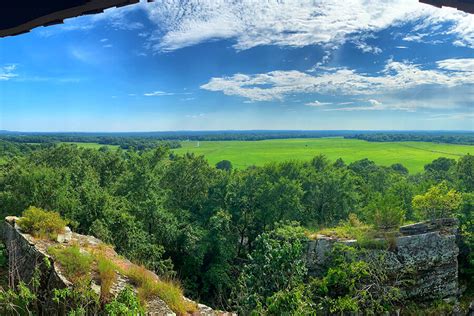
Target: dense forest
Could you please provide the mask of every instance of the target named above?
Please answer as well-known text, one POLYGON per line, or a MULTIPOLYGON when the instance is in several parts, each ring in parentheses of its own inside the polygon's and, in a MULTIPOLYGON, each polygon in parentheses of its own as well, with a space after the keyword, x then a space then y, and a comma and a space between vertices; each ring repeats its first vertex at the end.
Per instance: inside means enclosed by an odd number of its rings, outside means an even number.
POLYGON ((366 159, 347 164, 342 160, 330 161, 323 156, 316 156, 312 161, 275 163, 239 170, 232 170, 232 162, 223 161, 212 167, 203 157, 190 154, 178 156, 171 153, 168 145, 142 150, 85 149, 66 144, 37 147, 16 143, 2 142, 2 155, 7 158, 0 166, 0 215, 18 215, 31 206, 59 212, 77 232, 93 235, 114 246, 119 253, 165 277, 179 279, 187 295, 215 307, 247 314, 309 314, 319 312, 363 311, 369 313, 378 313, 404 304, 395 290, 385 295, 358 291, 358 284, 371 277, 368 267, 348 254, 347 248, 334 255, 334 265, 323 279, 313 279, 308 276, 301 258, 304 250, 304 241, 310 234, 326 227, 368 227, 375 231, 390 231, 405 222, 451 216, 459 218, 465 244, 460 259, 462 280, 472 280, 474 259, 473 254, 474 156, 467 155, 457 160, 440 158, 426 165, 423 173, 411 175, 401 163, 384 168, 366 159))
POLYGON ((187 140, 196 141, 230 141, 234 140, 251 141, 271 139, 304 138, 339 137, 360 139, 374 142, 389 141, 418 141, 463 144, 474 145, 474 132, 436 131, 356 131, 344 130, 324 131, 272 130, 249 130, 247 131, 186 131, 164 132, 94 133, 80 133, 76 132, 66 133, 41 133, 35 132, 27 133, 0 131, 0 138, 6 141, 22 143, 47 143, 70 142, 92 142, 104 145, 117 145, 124 149, 132 148, 142 150, 156 147, 164 142, 173 149, 179 147, 179 141, 187 140))
POLYGON ((442 143, 459 144, 474 145, 474 138, 472 132, 452 132, 448 133, 438 132, 407 132, 403 133, 397 132, 376 132, 374 133, 356 133, 358 134, 343 136, 346 138, 351 138, 364 140, 372 142, 387 142, 410 141, 414 141, 431 142, 442 143))

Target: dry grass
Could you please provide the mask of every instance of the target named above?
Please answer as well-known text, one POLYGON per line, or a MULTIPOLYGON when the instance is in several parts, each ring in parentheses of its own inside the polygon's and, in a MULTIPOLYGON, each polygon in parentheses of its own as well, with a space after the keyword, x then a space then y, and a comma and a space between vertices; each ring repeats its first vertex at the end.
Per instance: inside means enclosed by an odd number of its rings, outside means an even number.
POLYGON ((183 291, 179 285, 172 281, 166 281, 158 279, 154 274, 142 266, 138 266, 132 264, 124 272, 137 287, 138 289, 138 298, 144 303, 148 300, 154 297, 158 297, 164 301, 174 312, 180 315, 184 315, 187 313, 196 311, 196 306, 192 303, 184 300, 183 291))
POLYGON ((115 264, 110 260, 103 256, 98 256, 100 257, 96 257, 97 263, 97 268, 99 275, 101 286, 101 301, 106 303, 109 299, 110 295, 110 290, 117 279, 116 268, 115 264))

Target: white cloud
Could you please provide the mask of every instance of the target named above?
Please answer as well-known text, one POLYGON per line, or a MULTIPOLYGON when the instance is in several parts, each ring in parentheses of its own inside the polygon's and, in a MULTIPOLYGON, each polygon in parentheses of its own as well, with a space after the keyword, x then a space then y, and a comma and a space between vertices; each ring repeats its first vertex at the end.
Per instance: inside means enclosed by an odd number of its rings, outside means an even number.
POLYGON ((394 48, 401 49, 406 49, 409 47, 405 46, 397 46, 394 48))
POLYGON ((437 62, 438 67, 444 69, 458 71, 470 72, 474 72, 474 58, 460 58, 456 59, 448 59, 442 60, 437 62))
POLYGON ((382 71, 373 75, 359 73, 352 69, 340 68, 324 71, 314 75, 298 71, 276 71, 260 74, 248 75, 239 73, 229 77, 215 77, 200 87, 205 90, 222 92, 227 95, 240 96, 255 101, 262 101, 281 100, 288 95, 298 93, 319 93, 349 95, 372 95, 406 90, 422 86, 435 85, 445 87, 451 87, 474 84, 474 72, 466 71, 455 71, 441 68, 435 69, 423 69, 419 65, 403 62, 388 60, 382 71))
POLYGON ((366 43, 366 39, 369 37, 365 36, 367 37, 363 37, 356 39, 353 40, 354 45, 360 50, 365 53, 379 54, 382 53, 382 49, 376 46, 372 46, 366 43))
MULTIPOLYGON (((474 48, 474 16, 449 8, 440 9, 411 0, 368 1, 358 0, 321 0, 316 2, 311 0, 255 1, 207 1, 191 0, 184 3, 176 1, 168 0, 140 6, 146 11, 151 22, 157 26, 149 38, 150 47, 158 51, 170 51, 207 41, 219 39, 235 39, 234 49, 243 50, 262 45, 273 45, 299 47, 311 45, 322 45, 327 48, 337 47, 354 35, 367 34, 408 22, 417 22, 416 34, 406 37, 407 40, 421 40, 426 32, 435 32, 441 23, 448 22, 452 24, 445 33, 454 35, 459 43, 474 48)), ((368 45, 363 40, 355 45, 366 52, 378 53, 381 49, 368 45)))
POLYGON ((377 107, 377 106, 381 106, 383 104, 379 101, 374 99, 369 99, 368 102, 374 106, 377 107))
POLYGON ((186 115, 187 118, 198 119, 198 118, 202 118, 206 116, 206 114, 202 113, 198 113, 200 114, 192 114, 186 115))
POLYGON ((8 64, 1 67, 0 68, 0 81, 5 81, 9 80, 18 76, 19 75, 13 72, 16 70, 16 64, 8 64))
POLYGON ((144 92, 144 96, 150 97, 151 96, 170 96, 176 94, 171 92, 157 91, 153 91, 155 92, 145 93, 144 92))
POLYGON ((357 47, 367 53, 380 53, 381 49, 365 42, 373 33, 387 28, 411 22, 415 24, 413 34, 409 34, 404 38, 409 41, 423 41, 435 44, 440 41, 425 39, 438 32, 442 23, 449 23, 443 31, 443 35, 452 35, 454 45, 474 48, 474 16, 454 9, 446 8, 441 9, 412 0, 345 0, 289 0, 243 1, 221 0, 213 1, 191 0, 186 1, 164 0, 151 3, 142 3, 107 10, 103 13, 67 20, 65 24, 39 30, 42 35, 50 35, 61 31, 90 29, 100 23, 108 23, 113 29, 128 30, 138 30, 137 35, 146 39, 148 48, 161 52, 171 51, 204 42, 221 39, 231 39, 235 41, 233 47, 239 51, 262 45, 271 45, 297 47, 312 45, 320 45, 329 51, 338 47, 350 39, 357 47), (145 29, 145 25, 135 20, 129 13, 138 10, 144 10, 153 26, 145 29))
POLYGON ((108 41, 108 39, 107 38, 103 38, 99 41, 103 43, 108 41))
POLYGON ((111 44, 107 44, 102 46, 105 48, 111 48, 114 46, 111 44))
POLYGON ((315 100, 315 101, 304 104, 308 106, 318 107, 327 105, 331 105, 333 103, 329 102, 322 102, 315 100))
POLYGON ((383 110, 388 108, 381 105, 383 104, 379 101, 374 99, 370 99, 366 102, 370 104, 368 105, 358 106, 342 107, 338 107, 334 108, 324 109, 324 111, 366 111, 383 110))
POLYGON ((436 114, 432 115, 428 118, 425 119, 428 120, 447 120, 445 119, 452 120, 465 120, 469 119, 470 120, 474 119, 474 113, 472 112, 468 112, 466 113, 460 113, 440 114, 436 114))

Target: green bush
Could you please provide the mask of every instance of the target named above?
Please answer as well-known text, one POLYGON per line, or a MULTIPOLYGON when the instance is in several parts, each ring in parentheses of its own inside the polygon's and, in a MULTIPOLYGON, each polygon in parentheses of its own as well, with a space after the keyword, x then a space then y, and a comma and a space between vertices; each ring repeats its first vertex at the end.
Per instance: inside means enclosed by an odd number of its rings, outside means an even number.
POLYGON ((340 243, 336 243, 331 251, 329 267, 324 276, 319 279, 312 279, 308 286, 308 295, 312 296, 312 300, 324 314, 336 314, 341 315, 350 312, 356 312, 364 315, 369 314, 379 315, 391 310, 401 299, 401 292, 390 280, 384 268, 384 260, 383 256, 372 257, 364 256, 365 251, 346 245, 340 243))
POLYGON ((34 236, 35 237, 43 238, 47 238, 52 240, 56 239, 57 235, 64 232, 64 228, 68 223, 66 220, 62 219, 60 215, 56 212, 43 210, 43 209, 32 206, 23 212, 23 215, 17 222, 21 230, 34 236))
POLYGON ((443 181, 439 184, 430 188, 424 195, 418 195, 413 198, 413 207, 419 217, 429 219, 435 219, 449 217, 453 216, 460 207, 462 202, 462 197, 460 193, 453 189, 449 189, 446 182, 443 181))
POLYGON ((123 290, 120 291, 116 298, 109 303, 105 305, 104 309, 106 315, 113 316, 120 316, 141 315, 145 314, 145 311, 132 288, 130 286, 126 286, 123 290))
POLYGON ((396 229, 404 222, 405 218, 405 210, 403 210, 400 204, 400 199, 394 195, 388 194, 383 195, 379 194, 374 197, 374 198, 369 204, 366 209, 367 218, 371 220, 369 221, 378 229, 383 230, 396 229))
POLYGON ((48 252, 57 260, 63 269, 66 277, 67 278, 74 282, 80 281, 82 279, 87 279, 89 276, 91 271, 91 267, 93 260, 92 256, 87 253, 81 253, 80 248, 76 245, 65 247, 60 245, 56 245, 48 248, 48 252))
POLYGON ((20 281, 18 285, 16 290, 11 289, 4 290, 3 288, 0 288, 0 315, 30 315, 33 313, 30 309, 31 305, 35 302, 37 298, 35 294, 30 290, 26 284, 20 281))

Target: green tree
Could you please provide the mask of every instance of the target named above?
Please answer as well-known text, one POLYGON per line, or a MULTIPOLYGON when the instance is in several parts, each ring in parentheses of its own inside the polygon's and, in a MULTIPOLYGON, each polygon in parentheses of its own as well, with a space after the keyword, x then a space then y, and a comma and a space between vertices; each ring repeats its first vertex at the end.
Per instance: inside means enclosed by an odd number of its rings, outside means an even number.
POLYGON ((232 163, 228 160, 223 160, 216 163, 216 168, 219 169, 227 171, 231 171, 232 169, 232 163))
POLYGON ((467 154, 459 159, 456 170, 457 176, 459 180, 459 190, 466 192, 474 192, 474 156, 467 154))
POLYGON ((420 218, 435 219, 439 218, 450 217, 454 215, 461 205, 462 199, 462 195, 453 189, 449 189, 446 182, 443 182, 432 187, 423 195, 418 195, 413 198, 413 208, 420 218))
MULTIPOLYGON (((306 266, 303 257, 303 253, 306 245, 304 231, 301 227, 293 225, 281 226, 270 232, 264 233, 257 238, 255 248, 249 256, 249 261, 245 266, 238 280, 238 284, 234 292, 234 296, 236 299, 236 307, 242 314, 247 314, 255 310, 267 308, 267 298, 271 297, 280 291, 290 291, 301 285, 307 273, 306 266)), ((270 304, 276 304, 276 297, 270 304)))

